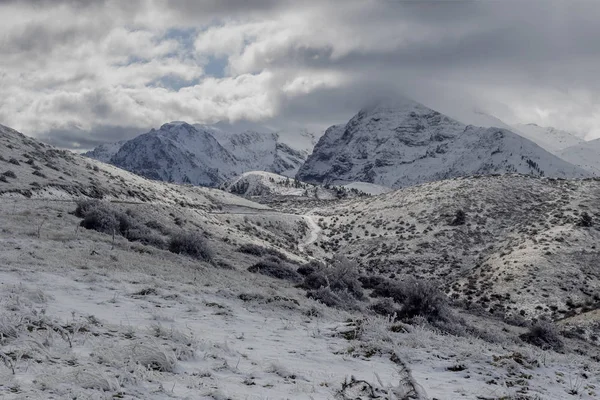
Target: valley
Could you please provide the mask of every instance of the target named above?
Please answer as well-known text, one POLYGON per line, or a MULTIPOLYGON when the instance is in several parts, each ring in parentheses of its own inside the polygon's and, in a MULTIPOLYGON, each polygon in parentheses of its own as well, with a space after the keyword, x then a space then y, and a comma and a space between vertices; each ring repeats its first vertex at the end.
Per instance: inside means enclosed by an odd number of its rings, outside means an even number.
POLYGON ((510 174, 449 179, 380 194, 346 190, 344 196, 325 195, 342 189, 309 186, 292 191, 292 179, 262 174, 249 174, 263 189, 240 196, 219 189, 152 181, 106 164, 47 146, 2 126, 0 134, 0 214, 3 220, 0 235, 0 321, 1 393, 3 398, 229 398, 356 398, 445 399, 449 398, 528 399, 596 398, 600 383, 598 335, 599 277, 597 268, 600 180, 593 178, 566 180, 510 174), (423 288, 432 306, 410 315, 411 288, 423 288))

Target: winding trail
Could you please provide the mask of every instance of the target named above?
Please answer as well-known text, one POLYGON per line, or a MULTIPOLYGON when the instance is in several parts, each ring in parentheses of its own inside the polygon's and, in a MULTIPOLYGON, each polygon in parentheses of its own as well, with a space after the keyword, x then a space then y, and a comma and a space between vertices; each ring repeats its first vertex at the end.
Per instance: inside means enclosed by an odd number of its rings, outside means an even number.
POLYGON ((321 229, 318 224, 314 220, 313 215, 305 215, 304 218, 307 223, 308 227, 310 230, 308 237, 302 242, 298 244, 298 250, 305 253, 307 247, 312 244, 318 239, 321 229))

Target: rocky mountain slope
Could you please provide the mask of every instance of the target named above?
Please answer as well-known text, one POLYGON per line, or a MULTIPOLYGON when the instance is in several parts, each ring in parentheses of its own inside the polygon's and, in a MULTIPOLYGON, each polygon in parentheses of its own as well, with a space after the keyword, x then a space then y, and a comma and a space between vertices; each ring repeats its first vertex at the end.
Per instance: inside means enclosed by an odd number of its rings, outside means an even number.
POLYGON ((185 123, 170 123, 164 125, 158 130, 153 130, 137 137, 125 143, 111 159, 114 165, 148 178, 170 182, 185 183, 204 186, 216 186, 242 172, 242 167, 235 158, 214 138, 213 131, 207 128, 199 129, 185 123))
POLYGON ((362 110, 345 125, 336 125, 327 130, 297 175, 298 180, 314 183, 342 184, 355 181, 367 182, 394 188, 400 188, 426 182, 461 176, 518 173, 552 177, 571 178, 587 177, 589 173, 547 152, 534 143, 508 130, 497 128, 481 128, 464 125, 422 105, 408 100, 380 103, 362 110))
POLYGON ((166 398, 373 398, 373 393, 380 398, 532 398, 553 399, 597 397, 600 377, 597 329, 598 255, 599 181, 593 179, 565 181, 512 175, 465 178, 429 183, 377 196, 337 201, 295 201, 292 195, 268 207, 220 190, 149 180, 107 164, 43 144, 0 125, 0 359, 0 398, 85 398, 161 399, 166 398), (415 290, 410 297, 395 299, 409 276, 434 278, 448 295, 451 336, 431 327, 428 309, 411 320, 375 315, 389 309, 403 311, 414 294, 435 293, 432 305, 447 304, 440 293, 415 290), (543 314, 558 321, 562 347, 555 351, 521 338, 531 330, 528 320, 543 314), (311 269, 328 272, 328 279, 300 278, 311 269), (358 270, 349 262, 337 264, 330 257, 346 255, 360 264, 358 270), (372 287, 378 279, 387 279, 382 299, 372 287), (189 252, 199 243, 211 250, 199 256, 189 252), (301 287, 310 283, 327 284, 312 293, 301 287), (181 245, 187 234, 195 239, 181 245))
POLYGON ((187 183, 206 186, 217 186, 234 176, 246 171, 261 170, 293 177, 304 162, 312 150, 314 137, 307 134, 292 135, 283 133, 247 131, 234 134, 216 126, 204 125, 191 125, 181 122, 173 122, 128 141, 104 144, 84 154, 88 157, 114 164, 125 169, 152 179, 163 180, 168 182, 187 183))
POLYGON ((558 156, 569 162, 598 176, 600 176, 600 139, 594 139, 596 140, 587 141, 564 149, 559 152, 558 156))
POLYGON ((358 199, 336 206, 317 208, 312 210, 322 230, 316 251, 343 253, 360 260, 367 272, 392 277, 408 274, 443 282, 448 295, 470 306, 481 305, 486 311, 496 315, 533 318, 542 315, 558 320, 578 313, 600 308, 600 274, 593 261, 600 258, 600 206, 597 200, 600 196, 600 179, 573 181, 510 175, 455 179, 429 183, 366 199, 358 199), (591 218, 592 224, 587 227, 585 215, 591 218))
POLYGON ((112 143, 106 143, 96 147, 92 150, 85 153, 84 155, 91 158, 107 163, 110 163, 112 158, 128 140, 124 140, 112 143))
POLYGON ((293 177, 304 162, 310 153, 308 149, 304 149, 296 150, 281 141, 280 136, 276 133, 263 133, 250 131, 240 133, 228 134, 222 131, 217 137, 220 142, 238 161, 243 166, 244 172, 258 170, 293 177))
POLYGON ((560 156, 560 151, 569 147, 579 145, 585 143, 585 141, 569 132, 551 127, 543 127, 536 124, 517 124, 512 126, 515 132, 539 145, 547 151, 553 154, 560 156))

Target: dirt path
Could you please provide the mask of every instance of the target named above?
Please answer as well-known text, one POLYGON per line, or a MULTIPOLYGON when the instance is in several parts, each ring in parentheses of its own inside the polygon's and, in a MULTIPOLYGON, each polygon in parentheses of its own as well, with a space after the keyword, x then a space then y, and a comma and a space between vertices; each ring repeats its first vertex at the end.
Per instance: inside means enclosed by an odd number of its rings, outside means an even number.
POLYGON ((313 215, 307 215, 303 217, 306 221, 310 232, 306 239, 300 243, 299 243, 298 247, 299 251, 304 252, 307 247, 317 241, 321 229, 315 221, 313 215))

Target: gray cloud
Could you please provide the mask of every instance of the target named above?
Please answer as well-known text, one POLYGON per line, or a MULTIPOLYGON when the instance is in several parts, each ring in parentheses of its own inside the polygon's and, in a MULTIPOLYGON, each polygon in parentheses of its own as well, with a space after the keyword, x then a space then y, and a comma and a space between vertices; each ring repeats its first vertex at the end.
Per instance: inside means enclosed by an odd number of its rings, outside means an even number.
POLYGON ((346 120, 373 97, 402 93, 443 110, 480 108, 508 122, 533 122, 569 130, 588 138, 600 137, 600 82, 596 77, 600 58, 600 27, 594 17, 600 14, 600 2, 529 1, 525 2, 352 0, 306 1, 167 0, 101 1, 0 1, 0 87, 4 88, 0 104, 0 122, 64 147, 83 147, 127 137, 170 120, 186 120, 197 123, 248 120, 278 128, 306 126, 319 129, 346 120), (214 59, 225 60, 223 73, 214 74, 214 59))

